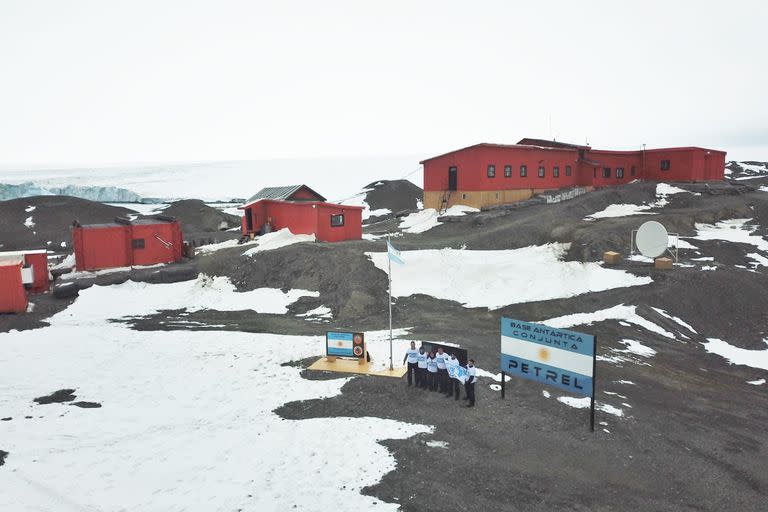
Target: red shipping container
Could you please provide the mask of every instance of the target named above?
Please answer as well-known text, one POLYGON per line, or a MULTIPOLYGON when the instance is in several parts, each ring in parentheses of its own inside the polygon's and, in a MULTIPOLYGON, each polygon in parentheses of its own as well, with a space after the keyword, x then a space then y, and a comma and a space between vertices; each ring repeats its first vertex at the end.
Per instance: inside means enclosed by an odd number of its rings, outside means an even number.
POLYGON ((181 227, 177 221, 148 219, 131 222, 90 225, 73 227, 73 242, 77 270, 92 270, 176 262, 181 261, 183 252, 181 227))
POLYGON ((19 256, 5 256, 0 258, 0 313, 22 313, 27 311, 28 303, 27 297, 22 278, 23 258, 19 256))

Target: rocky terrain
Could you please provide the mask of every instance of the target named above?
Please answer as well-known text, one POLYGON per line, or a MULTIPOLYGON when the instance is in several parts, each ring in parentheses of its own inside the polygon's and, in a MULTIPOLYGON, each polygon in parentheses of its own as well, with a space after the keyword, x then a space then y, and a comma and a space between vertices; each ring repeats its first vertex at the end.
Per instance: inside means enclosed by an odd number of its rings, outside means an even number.
MULTIPOLYGON (((534 204, 431 219, 432 227, 416 234, 401 227, 417 212, 417 195, 411 183, 372 182, 358 199, 372 211, 390 211, 368 219, 365 229, 368 239, 341 243, 300 243, 246 255, 251 246, 225 247, 173 266, 77 279, 82 287, 135 280, 150 283, 183 281, 204 275, 228 280, 240 294, 267 288, 318 292, 295 300, 281 314, 213 307, 196 309, 176 306, 121 318, 117 322, 143 332, 232 333, 276 333, 294 335, 321 335, 329 329, 387 330, 387 277, 370 256, 386 250, 382 236, 388 233, 410 266, 427 250, 457 259, 479 253, 499 265, 531 247, 562 247, 561 259, 530 266, 533 276, 508 274, 505 267, 425 266, 422 291, 396 296, 393 309, 394 327, 408 329, 400 338, 455 343, 468 350, 484 371, 478 385, 478 407, 468 410, 438 394, 406 387, 404 380, 357 377, 345 383, 339 396, 290 401, 275 409, 286 420, 345 417, 373 417, 434 426, 432 434, 382 441, 397 460, 397 469, 362 492, 407 510, 562 510, 763 511, 768 497, 768 394, 766 356, 768 349, 768 165, 758 162, 729 163, 727 181, 716 184, 675 183, 672 190, 645 181, 603 189, 558 204, 534 204), (598 336, 597 432, 588 430, 588 411, 556 390, 518 379, 508 381, 505 401, 498 392, 499 322, 501 316, 543 322, 582 313, 569 327, 598 336), (658 270, 641 258, 630 258, 630 234, 645 220, 657 220, 678 236, 679 263, 671 270, 658 270), (612 269, 647 284, 598 289, 599 261, 605 250, 616 250, 625 258, 612 269), (508 290, 500 307, 480 306, 467 289, 484 287, 486 297, 495 293, 494 280, 501 280, 508 290), (556 292, 586 278, 589 291, 572 295, 556 292), (541 291, 532 289, 563 271, 567 277, 541 291), (605 214, 618 204, 635 215, 605 214), (325 307, 330 313, 320 321, 309 313, 325 307), (715 339, 728 344, 729 352, 718 351, 715 339), (435 281, 446 281, 445 292, 436 292, 435 281)), ((164 213, 181 218, 187 233, 210 233, 239 224, 236 218, 215 214, 194 201, 174 202, 164 213)), ((71 303, 40 296, 35 312, 22 316, 0 318, 0 332, 34 328, 71 303)), ((26 207, 43 205, 26 199, 0 203, 3 212, 15 212, 15 221, 0 225, 1 240, 21 238, 26 207)), ((80 215, 69 203, 47 204, 50 217, 80 215)), ((341 378, 308 370, 301 373, 305 380, 341 378)), ((304 369, 316 359, 297 357, 291 364, 304 369)), ((98 215, 112 216, 118 210, 98 207, 98 215)))

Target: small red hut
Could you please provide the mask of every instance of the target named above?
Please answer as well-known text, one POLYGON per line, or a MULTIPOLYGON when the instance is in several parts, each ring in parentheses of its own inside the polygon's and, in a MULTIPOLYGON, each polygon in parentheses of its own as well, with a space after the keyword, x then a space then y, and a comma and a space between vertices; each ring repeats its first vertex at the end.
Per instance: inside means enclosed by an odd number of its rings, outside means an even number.
POLYGON ((77 270, 92 270, 176 262, 181 261, 183 252, 181 227, 178 221, 172 217, 158 216, 154 218, 132 221, 122 218, 117 218, 114 223, 87 225, 74 224, 72 231, 77 270))
POLYGON ((31 293, 43 293, 49 290, 50 282, 47 250, 41 249, 39 250, 28 250, 4 252, 0 252, 0 258, 21 258, 25 272, 25 284, 31 293))
POLYGON ((362 239, 362 211, 365 207, 341 205, 327 202, 325 198, 305 185, 264 188, 239 208, 244 210, 242 221, 242 232, 244 236, 262 234, 268 222, 272 231, 288 228, 293 234, 313 234, 318 241, 332 242, 362 239))
POLYGON ((28 306, 28 302, 24 284, 23 272, 24 264, 23 256, 0 256, 0 313, 19 313, 26 312, 28 306))

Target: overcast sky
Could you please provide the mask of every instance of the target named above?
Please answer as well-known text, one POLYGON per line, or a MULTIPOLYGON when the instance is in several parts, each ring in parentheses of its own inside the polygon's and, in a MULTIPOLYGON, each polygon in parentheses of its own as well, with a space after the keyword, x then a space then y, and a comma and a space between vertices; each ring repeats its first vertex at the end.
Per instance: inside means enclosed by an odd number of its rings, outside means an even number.
POLYGON ((767 2, 631 2, 393 1, 379 2, 211 0, 93 0, 0 0, 0 164, 142 162, 396 155, 423 157, 479 142, 513 143, 527 135, 618 149, 675 145, 696 145, 728 150, 732 158, 768 159, 768 38, 765 34, 767 2))

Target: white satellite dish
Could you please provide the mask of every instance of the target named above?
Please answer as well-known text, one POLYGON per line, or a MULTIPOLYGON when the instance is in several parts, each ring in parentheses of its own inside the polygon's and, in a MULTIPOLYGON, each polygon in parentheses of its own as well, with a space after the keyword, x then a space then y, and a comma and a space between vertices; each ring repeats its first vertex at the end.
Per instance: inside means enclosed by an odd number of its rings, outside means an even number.
POLYGON ((646 221, 637 231, 635 237, 635 243, 640 253, 644 256, 650 258, 655 258, 660 256, 665 253, 668 247, 669 234, 664 226, 660 223, 656 221, 646 221))

